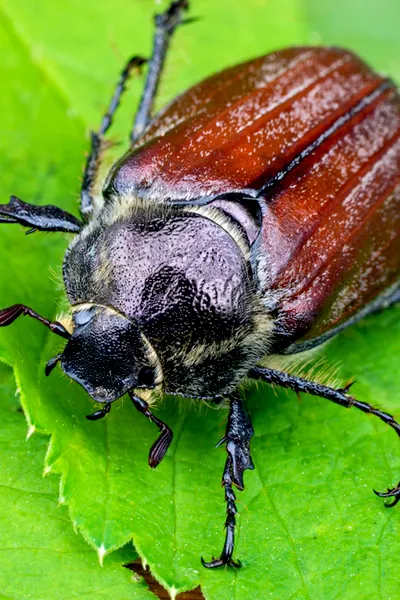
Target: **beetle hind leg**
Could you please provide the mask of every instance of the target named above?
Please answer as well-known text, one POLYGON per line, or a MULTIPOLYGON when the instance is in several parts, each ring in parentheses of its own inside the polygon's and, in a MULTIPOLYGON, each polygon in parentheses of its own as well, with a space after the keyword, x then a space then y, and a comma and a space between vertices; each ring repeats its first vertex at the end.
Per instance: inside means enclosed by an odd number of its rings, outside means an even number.
MULTIPOLYGON (((385 412, 378 409, 367 403, 358 400, 354 397, 348 394, 351 383, 341 389, 336 389, 295 376, 268 368, 256 367, 249 372, 249 377, 290 389, 297 393, 303 392, 324 398, 346 408, 354 407, 365 413, 374 415, 395 430, 400 438, 400 425, 391 414, 385 412)), ((385 505, 388 507, 394 507, 400 500, 400 481, 397 487, 389 489, 385 492, 374 492, 377 496, 385 498, 393 498, 393 501, 385 505)))
POLYGON ((233 488, 233 484, 240 490, 244 490, 243 474, 246 469, 253 470, 254 466, 250 453, 250 441, 254 431, 249 417, 243 407, 241 400, 233 394, 230 398, 230 409, 225 437, 216 446, 226 443, 227 455, 222 481, 225 492, 225 500, 227 505, 225 525, 226 531, 224 546, 219 558, 214 558, 208 562, 201 558, 202 565, 207 568, 214 568, 226 565, 239 568, 241 563, 232 559, 234 548, 234 540, 237 510, 236 503, 236 496, 233 488))
POLYGON ((155 16, 155 31, 153 39, 153 44, 152 55, 149 61, 148 71, 142 95, 135 118, 133 128, 131 134, 131 143, 134 144, 142 135, 148 124, 150 123, 155 99, 171 38, 176 28, 185 22, 189 22, 193 19, 188 19, 184 20, 182 16, 183 12, 188 9, 189 4, 188 0, 174 0, 170 5, 168 9, 164 12, 155 16))

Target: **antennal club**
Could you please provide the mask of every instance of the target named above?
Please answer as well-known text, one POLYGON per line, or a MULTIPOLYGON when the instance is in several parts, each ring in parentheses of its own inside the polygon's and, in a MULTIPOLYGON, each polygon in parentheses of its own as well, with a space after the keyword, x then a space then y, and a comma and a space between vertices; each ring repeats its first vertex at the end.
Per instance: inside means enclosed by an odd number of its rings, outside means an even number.
POLYGON ((45 370, 45 375, 48 377, 52 372, 59 361, 61 360, 62 354, 59 354, 54 357, 53 357, 46 363, 45 370))
POLYGON ((66 339, 70 339, 71 335, 58 321, 53 322, 40 316, 40 315, 27 306, 20 304, 16 304, 7 308, 0 310, 0 327, 11 325, 20 315, 27 315, 37 320, 50 329, 54 333, 66 339))

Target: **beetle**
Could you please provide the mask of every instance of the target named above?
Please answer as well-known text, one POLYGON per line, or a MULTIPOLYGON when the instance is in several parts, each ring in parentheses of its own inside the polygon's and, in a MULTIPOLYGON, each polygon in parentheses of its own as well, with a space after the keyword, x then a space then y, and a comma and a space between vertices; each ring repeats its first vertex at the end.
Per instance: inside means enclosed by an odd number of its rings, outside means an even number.
MULTIPOLYGON (((152 58, 132 57, 123 70, 108 109, 97 132, 91 132, 91 148, 84 171, 80 202, 80 219, 55 206, 34 206, 12 196, 8 204, 0 205, 0 223, 18 223, 33 230, 75 233, 63 261, 63 278, 72 313, 67 318, 52 322, 21 303, 0 310, 0 326, 8 326, 21 315, 31 316, 68 341, 62 353, 49 360, 44 370, 48 376, 59 362, 67 376, 79 383, 101 407, 87 418, 94 421, 107 415, 114 401, 127 393, 137 409, 157 426, 161 433, 149 451, 149 463, 154 469, 164 457, 173 438, 172 430, 152 413, 153 398, 162 393, 219 403, 228 399, 229 413, 225 436, 218 444, 226 444, 227 456, 222 479, 227 507, 225 542, 220 556, 202 564, 207 567, 240 566, 233 558, 236 508, 235 488, 242 490, 245 470, 254 468, 249 450, 253 429, 239 390, 242 381, 249 378, 326 398, 340 405, 376 415, 400 435, 400 424, 390 415, 349 395, 349 385, 339 390, 268 367, 269 356, 298 354, 316 347, 365 316, 400 301, 400 98, 394 82, 376 73, 352 52, 332 47, 298 47, 282 50, 224 70, 189 89, 153 117, 153 105, 170 40, 179 25, 186 22, 187 0, 174 0, 167 11, 156 16, 152 58), (106 133, 111 125, 129 76, 148 64, 144 88, 132 130, 130 150, 111 168, 100 194, 96 192, 106 133)), ((400 485, 377 495, 391 499, 391 507, 400 500, 400 485)))

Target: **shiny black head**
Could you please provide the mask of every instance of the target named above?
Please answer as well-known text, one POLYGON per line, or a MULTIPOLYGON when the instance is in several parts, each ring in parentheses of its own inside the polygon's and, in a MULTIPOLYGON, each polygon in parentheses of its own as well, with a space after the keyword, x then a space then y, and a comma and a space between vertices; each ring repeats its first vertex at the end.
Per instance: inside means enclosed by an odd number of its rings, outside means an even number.
POLYGON ((61 357, 61 365, 66 374, 81 385, 97 402, 108 403, 112 402, 134 388, 143 386, 154 387, 154 366, 149 363, 149 349, 137 326, 135 321, 127 318, 112 309, 96 305, 84 305, 73 312, 74 330, 61 357))

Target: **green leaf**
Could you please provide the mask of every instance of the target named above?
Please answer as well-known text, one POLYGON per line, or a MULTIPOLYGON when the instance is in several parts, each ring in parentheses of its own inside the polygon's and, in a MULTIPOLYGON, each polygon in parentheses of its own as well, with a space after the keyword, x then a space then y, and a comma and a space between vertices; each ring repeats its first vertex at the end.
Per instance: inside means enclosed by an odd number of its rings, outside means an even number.
POLYGON ((18 406, 14 391, 12 371, 0 364, 2 402, 0 406, 1 427, 0 432, 0 444, 4 454, 0 463, 0 524, 1 538, 0 561, 0 597, 16 600, 34 599, 61 600, 78 596, 107 600, 111 595, 121 600, 150 600, 155 598, 146 588, 145 584, 134 578, 129 570, 122 568, 121 564, 132 561, 135 556, 133 550, 127 547, 116 552, 106 562, 103 568, 99 565, 95 555, 83 540, 72 530, 65 507, 57 507, 58 485, 55 478, 42 479, 41 474, 46 444, 46 439, 40 435, 25 442, 25 426, 22 416, 17 411, 18 406))
MULTIPOLYGON (((72 383, 55 372, 48 381, 43 374, 44 363, 61 346, 37 323, 24 321, 0 333, 0 357, 13 367, 31 432, 35 428, 52 436, 46 459, 46 471, 62 474, 61 499, 68 507, 72 522, 101 557, 133 539, 137 550, 171 594, 201 584, 207 600, 334 598, 349 600, 356 598, 397 597, 396 555, 399 551, 399 512, 386 510, 370 490, 397 483, 400 464, 397 439, 387 427, 356 411, 346 411, 319 398, 303 397, 301 404, 293 394, 275 393, 265 386, 248 389, 248 406, 256 431, 252 448, 256 471, 246 473, 246 490, 240 494, 236 556, 245 564, 242 570, 207 571, 200 566, 200 553, 206 558, 220 551, 223 539, 224 502, 219 483, 225 458, 224 448, 212 449, 223 434, 225 411, 189 405, 167 398, 157 414, 176 432, 173 444, 164 462, 153 472, 147 465, 147 453, 158 432, 125 401, 118 403, 104 422, 88 423, 83 416, 93 409, 87 396, 72 383)), ((4 91, 0 97, 2 194, 16 193, 28 202, 53 203, 75 212, 87 130, 98 123, 124 59, 131 55, 149 51, 153 1, 104 0, 104 2, 1 0, 1 79, 4 91)), ((202 19, 181 29, 175 41, 159 99, 161 104, 190 84, 227 65, 287 44, 330 43, 349 46, 400 81, 399 1, 342 0, 329 4, 308 0, 248 0, 244 2, 193 0, 191 14, 202 19)), ((398 394, 399 309, 393 308, 352 328, 321 350, 330 366, 340 361, 343 380, 356 376, 355 395, 396 414, 400 406, 398 394)), ((67 238, 58 234, 25 236, 17 226, 2 226, 0 242, 0 301, 3 306, 22 301, 51 318, 63 303, 60 285, 48 272, 48 265, 58 276, 67 238)), ((141 85, 133 81, 113 133, 125 140, 141 85)), ((2 463, 9 458, 3 445, 2 463)), ((107 561, 118 561, 114 554, 107 561)))

